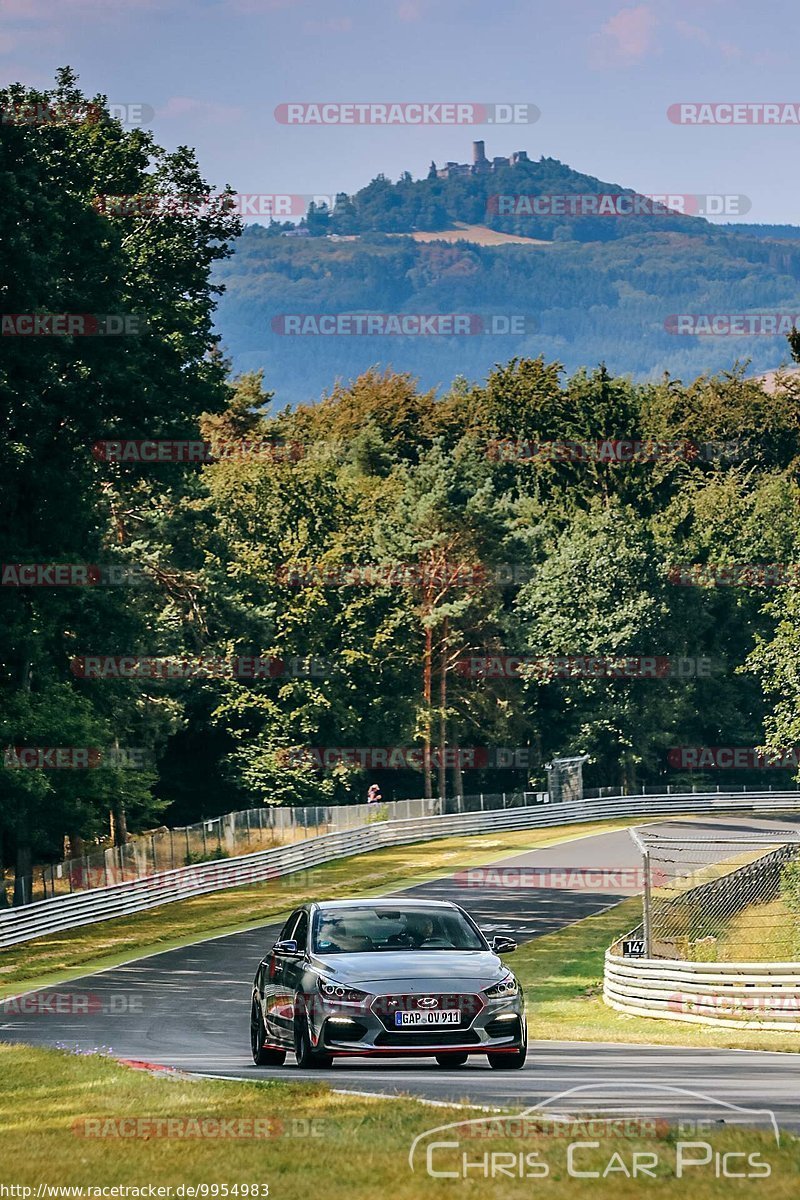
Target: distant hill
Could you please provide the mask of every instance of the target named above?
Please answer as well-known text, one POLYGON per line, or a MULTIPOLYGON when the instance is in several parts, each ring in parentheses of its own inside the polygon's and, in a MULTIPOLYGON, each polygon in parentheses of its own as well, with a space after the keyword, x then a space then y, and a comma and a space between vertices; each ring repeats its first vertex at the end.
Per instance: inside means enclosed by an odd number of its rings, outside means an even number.
MULTIPOLYGON (((484 225, 508 234, 551 241, 607 241, 657 230, 702 234, 709 224, 703 218, 679 215, 654 198, 651 202, 630 188, 578 172, 556 159, 542 157, 539 161, 527 160, 508 166, 471 173, 466 165, 444 179, 433 175, 415 181, 407 172, 395 183, 381 174, 353 195, 339 194, 333 208, 313 206, 302 224, 316 236, 327 234, 349 235, 373 232, 393 233, 446 230, 459 222, 484 225), (606 197, 605 208, 613 208, 608 199, 622 197, 618 206, 626 211, 637 198, 647 210, 647 215, 602 213, 591 216, 594 198, 606 197)), ((279 226, 272 231, 278 233, 287 227, 279 226)))
POLYGON ((790 226, 715 226, 699 217, 670 215, 592 216, 537 215, 526 200, 512 213, 501 213, 498 197, 637 195, 633 190, 586 176, 551 158, 490 172, 392 183, 380 176, 352 197, 339 197, 333 212, 311 210, 299 236, 294 226, 248 226, 232 258, 219 265, 215 274, 225 288, 216 324, 236 370, 264 368, 267 383, 284 403, 305 400, 377 363, 418 374, 424 386, 447 387, 455 377, 482 378, 494 363, 521 354, 559 360, 570 370, 604 361, 612 372, 656 379, 665 371, 686 378, 730 367, 737 358, 752 359, 752 373, 770 370, 790 358, 783 336, 715 337, 670 333, 669 317, 679 314, 795 312, 799 308, 800 248, 790 226), (287 334, 283 314, 468 314, 485 319, 518 316, 515 333, 512 321, 497 320, 501 333, 478 332, 479 321, 472 319, 467 335, 287 334), (534 242, 491 246, 489 229, 534 242))

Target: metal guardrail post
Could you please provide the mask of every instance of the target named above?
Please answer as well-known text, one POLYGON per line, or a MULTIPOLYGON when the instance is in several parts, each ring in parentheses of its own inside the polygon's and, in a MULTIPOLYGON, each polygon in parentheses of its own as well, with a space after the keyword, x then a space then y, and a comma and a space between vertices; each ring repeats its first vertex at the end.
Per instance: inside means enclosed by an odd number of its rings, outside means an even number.
POLYGON ((649 850, 636 828, 631 828, 629 832, 632 839, 642 855, 643 869, 643 937, 645 944, 645 958, 652 959, 652 917, 651 906, 652 900, 650 858, 649 850))
POLYGON ((644 911, 643 915, 644 925, 645 954, 648 959, 652 958, 652 894, 650 860, 649 852, 646 852, 644 858, 644 911))

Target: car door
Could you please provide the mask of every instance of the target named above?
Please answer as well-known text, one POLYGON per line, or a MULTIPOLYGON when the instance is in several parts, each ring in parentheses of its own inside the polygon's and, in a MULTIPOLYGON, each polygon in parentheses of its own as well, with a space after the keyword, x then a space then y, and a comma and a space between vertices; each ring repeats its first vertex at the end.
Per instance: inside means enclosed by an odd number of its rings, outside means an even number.
MULTIPOLYGON (((262 976, 262 988, 265 1023, 268 1033, 282 1040, 291 1035, 291 1030, 293 1011, 293 994, 289 989, 290 985, 285 976, 287 960, 283 955, 277 954, 273 947, 264 961, 262 976)), ((295 910, 281 929, 277 942, 291 939, 302 910, 295 910)))
POLYGON ((297 944, 297 956, 283 956, 281 973, 282 989, 286 998, 285 1003, 291 1006, 291 1015, 287 1007, 287 1017, 293 1022, 296 998, 299 992, 303 992, 306 969, 309 933, 309 912, 304 908, 299 914, 290 936, 297 944))

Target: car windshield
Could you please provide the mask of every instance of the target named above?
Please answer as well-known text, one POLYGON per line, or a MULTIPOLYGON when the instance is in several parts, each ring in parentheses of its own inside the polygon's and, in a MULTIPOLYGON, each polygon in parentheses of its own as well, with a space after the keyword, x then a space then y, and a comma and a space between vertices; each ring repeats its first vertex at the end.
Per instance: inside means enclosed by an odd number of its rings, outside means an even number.
POLYGON ((313 932, 313 950, 320 954, 385 952, 407 950, 433 951, 468 950, 485 950, 486 946, 478 933, 461 912, 454 909, 394 909, 366 905, 344 909, 319 909, 315 916, 313 932))

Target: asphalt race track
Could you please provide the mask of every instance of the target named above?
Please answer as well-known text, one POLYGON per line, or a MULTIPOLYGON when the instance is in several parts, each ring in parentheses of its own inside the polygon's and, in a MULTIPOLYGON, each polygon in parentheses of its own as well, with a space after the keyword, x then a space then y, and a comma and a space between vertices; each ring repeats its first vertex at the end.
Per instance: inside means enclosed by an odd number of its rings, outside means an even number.
MULTIPOLYGON (((256 1080, 278 1074, 292 1080, 323 1078, 336 1088, 387 1095, 404 1093, 427 1099, 522 1109, 552 1100, 552 1111, 630 1113, 768 1124, 767 1109, 782 1128, 800 1129, 800 1059, 793 1054, 582 1043, 532 1042, 524 1070, 497 1073, 479 1056, 460 1069, 440 1069, 434 1060, 336 1060, 330 1072, 299 1072, 289 1055, 286 1068, 255 1068, 250 1057, 248 1034, 250 987, 255 968, 275 939, 279 927, 270 925, 172 950, 0 1004, 0 1039, 103 1052, 202 1074, 256 1080)), ((636 877, 609 877, 598 887, 597 871, 636 871, 639 855, 628 833, 619 830, 505 858, 478 872, 460 874, 413 887, 409 894, 452 899, 467 909, 490 935, 503 932, 527 941, 604 909, 638 890, 636 877), (549 869, 554 886, 531 886, 531 869, 549 869), (572 871, 571 888, 557 872, 572 871)), ((759 830, 800 827, 797 816, 768 819, 741 817, 699 819, 691 823, 695 832, 759 830)), ((659 822, 663 832, 678 830, 680 822, 659 822)))

